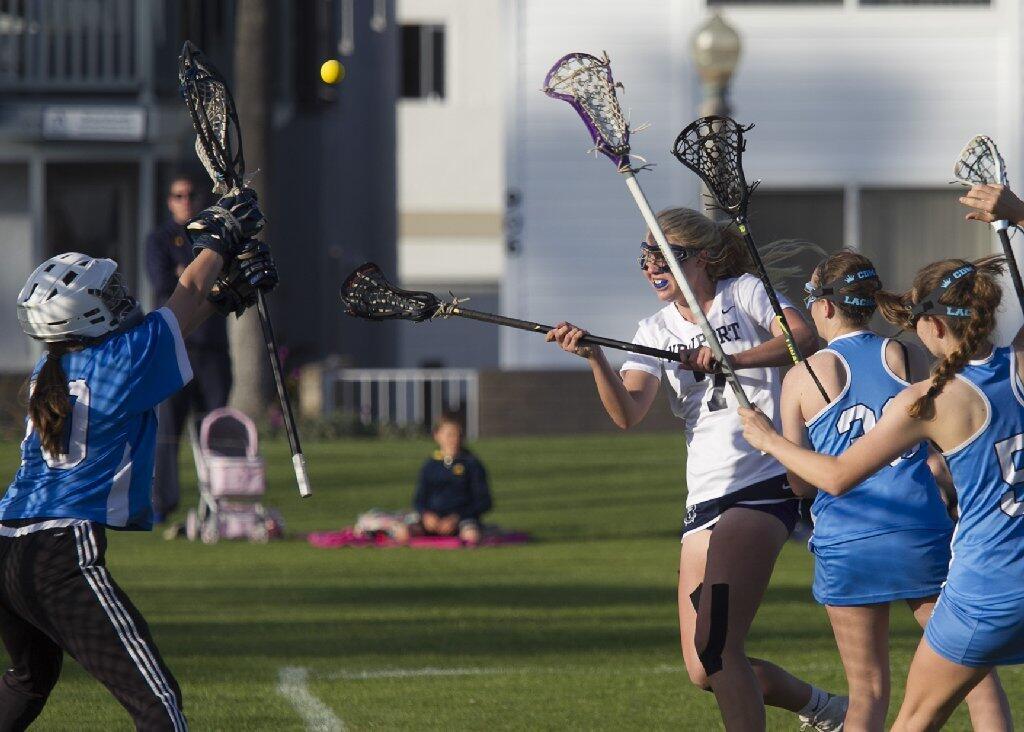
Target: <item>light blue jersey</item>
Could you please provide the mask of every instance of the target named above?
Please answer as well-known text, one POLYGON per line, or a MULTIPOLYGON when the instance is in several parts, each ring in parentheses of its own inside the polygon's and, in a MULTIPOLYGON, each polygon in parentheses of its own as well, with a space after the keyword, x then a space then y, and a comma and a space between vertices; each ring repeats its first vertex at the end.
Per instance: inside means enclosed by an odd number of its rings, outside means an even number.
POLYGON ((944 454, 958 492, 960 513, 953 544, 953 561, 946 585, 964 599, 985 603, 1024 599, 1024 444, 1024 396, 1016 371, 1015 356, 1011 347, 995 348, 988 359, 970 362, 958 376, 974 387, 987 403, 989 418, 984 428, 964 444, 944 454))
MULTIPOLYGON (((21 445, 22 464, 0 503, 0 520, 39 518, 81 518, 117 528, 147 530, 152 527, 151 493, 156 437, 155 406, 190 382, 192 373, 176 317, 166 307, 148 315, 139 326, 112 336, 98 344, 63 356, 62 365, 68 379, 73 409, 65 434, 67 453, 56 457, 42 452, 39 436, 27 420, 27 434, 21 445)), ((34 370, 33 379, 44 363, 42 358, 34 370)))
MULTIPOLYGON (((948 533, 951 523, 927 463, 927 449, 922 443, 838 498, 819 490, 813 504, 814 532, 812 542, 815 547, 829 546, 854 539, 906 530, 931 529, 948 533)), ((874 426, 893 398, 909 384, 889 370, 885 360, 885 349, 889 340, 867 331, 859 331, 834 338, 825 350, 838 358, 846 372, 846 385, 840 395, 807 423, 808 436, 815 451, 827 455, 839 455, 874 426)))

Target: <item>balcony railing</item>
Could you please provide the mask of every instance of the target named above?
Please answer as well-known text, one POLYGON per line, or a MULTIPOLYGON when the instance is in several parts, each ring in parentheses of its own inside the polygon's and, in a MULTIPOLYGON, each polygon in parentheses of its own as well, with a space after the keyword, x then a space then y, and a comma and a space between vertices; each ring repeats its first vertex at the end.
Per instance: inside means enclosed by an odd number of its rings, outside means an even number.
POLYGON ((147 0, 0 0, 0 90, 25 92, 100 91, 134 91, 142 82, 142 38, 150 38, 147 0))

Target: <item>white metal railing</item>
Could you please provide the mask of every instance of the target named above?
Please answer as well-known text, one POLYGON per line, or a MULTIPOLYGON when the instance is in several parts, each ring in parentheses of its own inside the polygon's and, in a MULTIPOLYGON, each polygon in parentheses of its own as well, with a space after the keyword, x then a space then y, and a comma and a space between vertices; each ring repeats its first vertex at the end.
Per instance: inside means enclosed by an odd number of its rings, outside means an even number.
POLYGON ((0 88, 10 90, 48 91, 84 89, 129 90, 139 86, 141 74, 140 53, 140 27, 144 21, 144 0, 0 0, 0 88))
POLYGON ((323 376, 323 408, 325 413, 341 410, 355 413, 363 424, 387 424, 401 427, 420 426, 429 428, 444 411, 464 413, 467 438, 475 439, 479 431, 479 380, 477 371, 470 369, 366 369, 338 368, 328 370, 323 376))

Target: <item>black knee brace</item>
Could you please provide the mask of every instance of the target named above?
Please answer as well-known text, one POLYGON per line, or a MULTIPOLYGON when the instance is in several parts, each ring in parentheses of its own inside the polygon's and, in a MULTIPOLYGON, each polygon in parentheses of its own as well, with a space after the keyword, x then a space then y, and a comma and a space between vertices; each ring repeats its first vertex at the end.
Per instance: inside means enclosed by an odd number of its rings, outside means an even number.
MULTIPOLYGON (((708 677, 722 669, 722 654, 726 641, 729 611, 729 584, 712 584, 708 611, 710 615, 708 626, 707 643, 703 649, 698 650, 698 657, 708 677)), ((700 585, 690 597, 696 609, 699 604, 702 585, 700 585)), ((698 627, 701 622, 698 609, 698 627)))

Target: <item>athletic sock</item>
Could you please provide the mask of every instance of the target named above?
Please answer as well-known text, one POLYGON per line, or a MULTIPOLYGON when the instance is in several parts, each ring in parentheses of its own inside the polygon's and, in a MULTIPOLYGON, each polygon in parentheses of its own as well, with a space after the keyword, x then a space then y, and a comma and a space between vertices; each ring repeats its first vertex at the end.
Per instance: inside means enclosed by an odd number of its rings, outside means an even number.
POLYGON ((824 708, 830 697, 829 693, 810 684, 811 688, 811 694, 809 702, 797 713, 801 716, 808 717, 813 717, 824 708))

